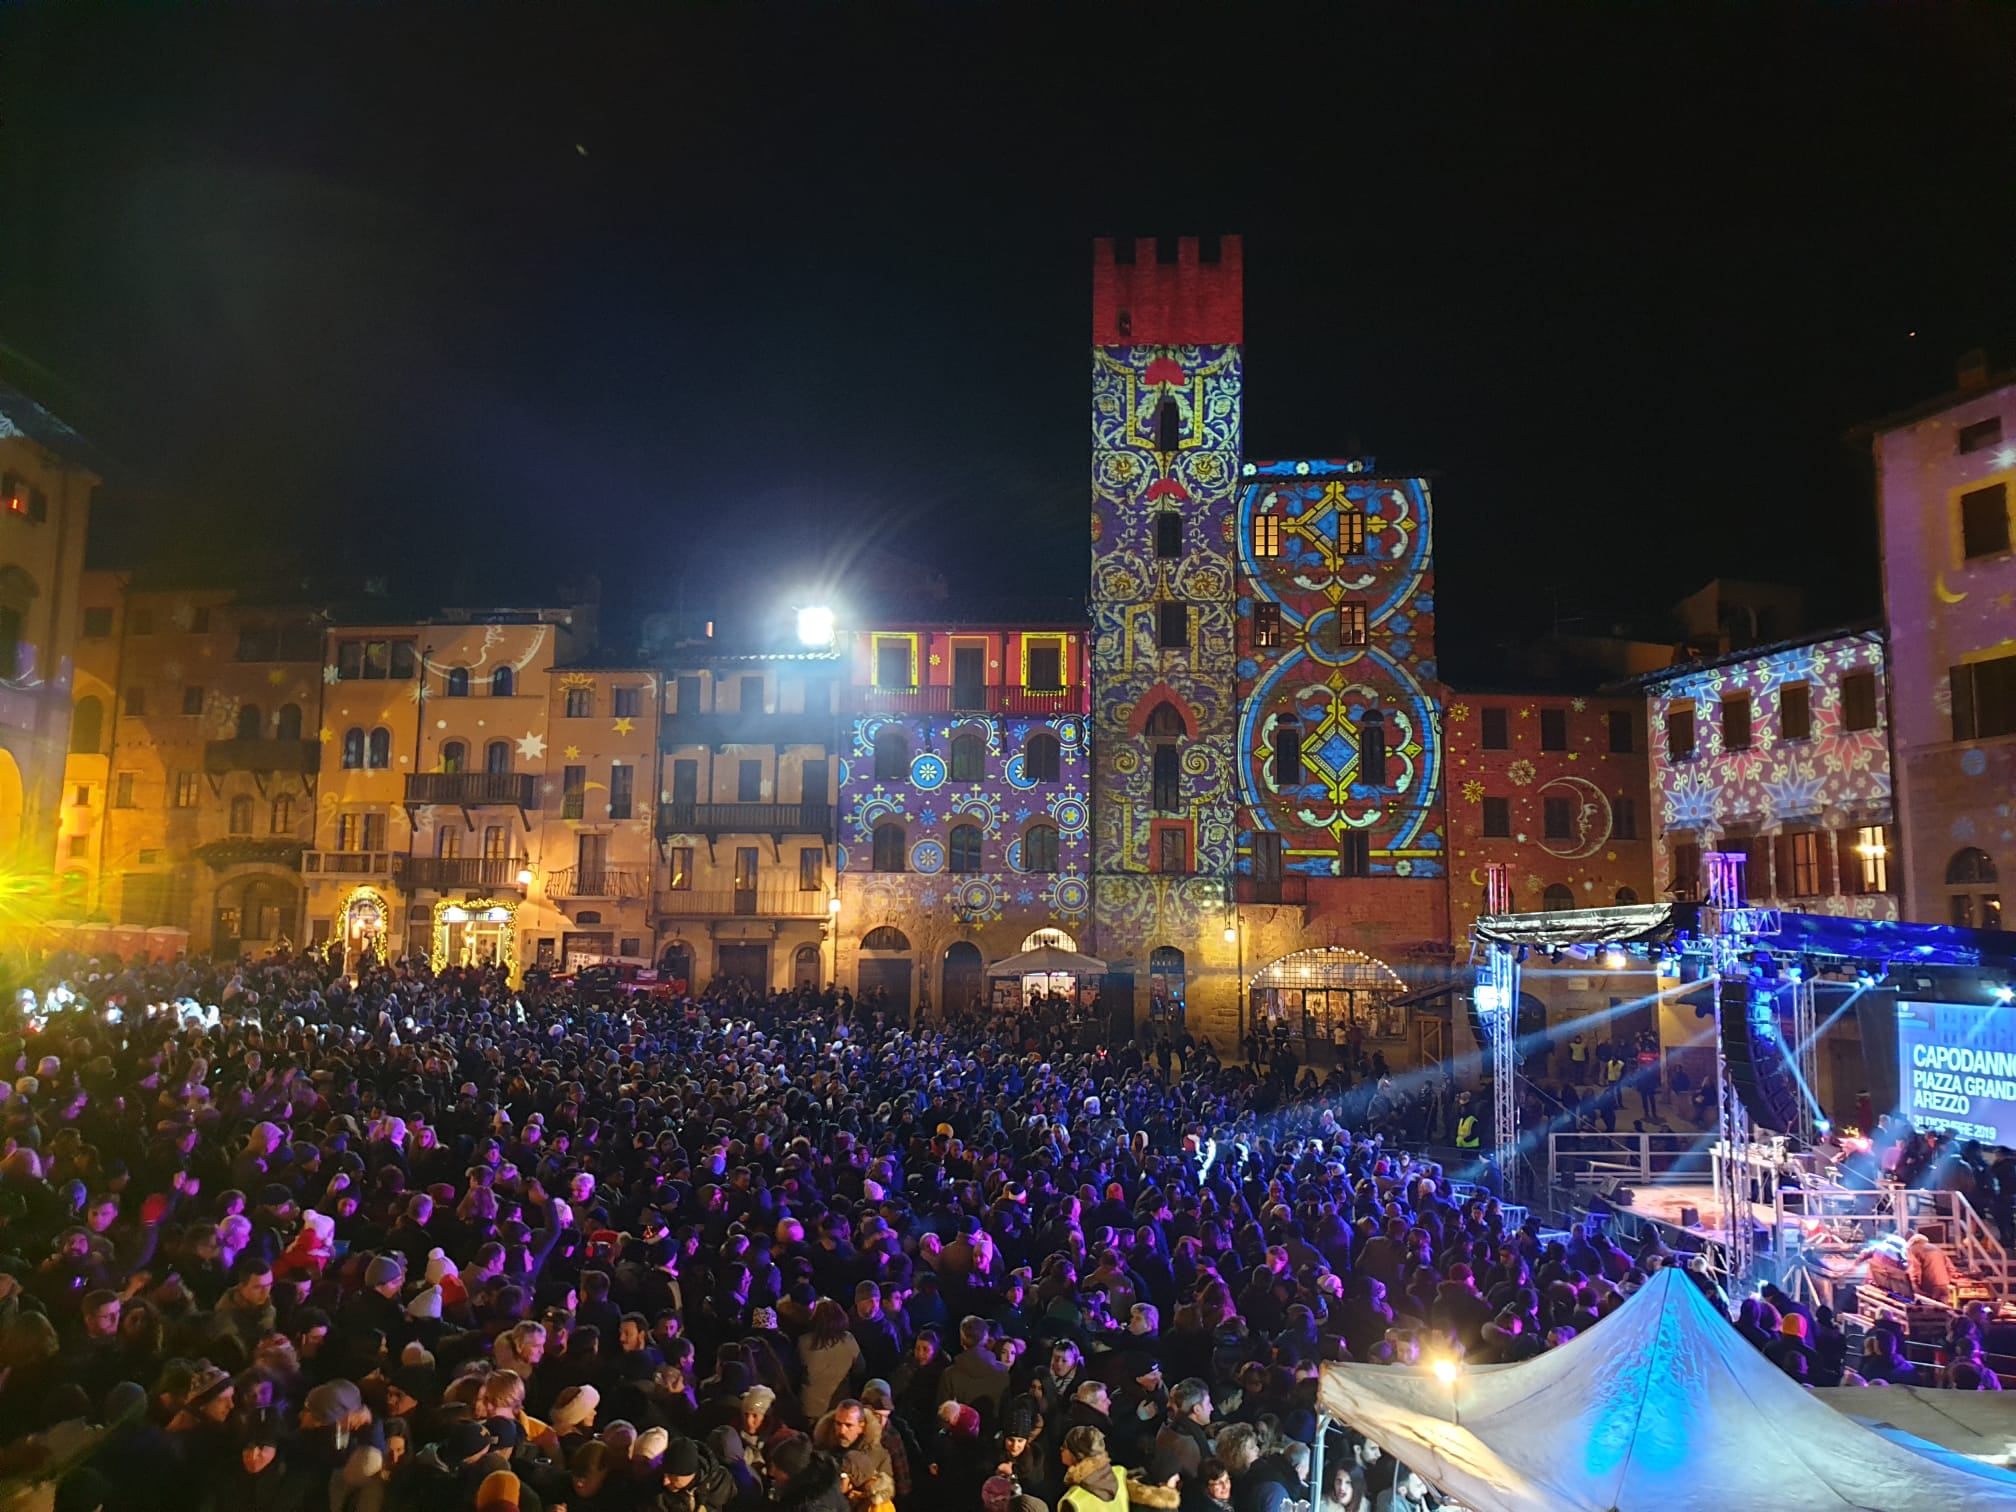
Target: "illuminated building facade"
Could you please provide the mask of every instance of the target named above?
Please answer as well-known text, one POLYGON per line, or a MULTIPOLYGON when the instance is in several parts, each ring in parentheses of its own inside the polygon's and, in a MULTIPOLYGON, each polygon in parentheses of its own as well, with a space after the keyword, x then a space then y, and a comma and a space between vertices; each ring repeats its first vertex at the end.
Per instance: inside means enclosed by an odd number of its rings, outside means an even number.
POLYGON ((75 818, 64 812, 64 784, 70 715, 73 649, 80 629, 80 587, 91 504, 99 479, 87 464, 84 444, 67 426, 21 394, 0 385, 0 857, 25 872, 48 872, 59 827, 68 832, 75 818))
POLYGON ((1897 769, 1897 805, 1903 844, 1901 879, 1909 918, 1981 928, 2008 928, 2004 891, 2016 875, 2016 548, 2016 374, 1989 375, 1978 364, 1962 369, 1960 391, 1873 427, 1897 769))
POLYGON ((247 603, 228 591, 150 587, 109 572, 84 574, 79 661, 59 844, 59 890, 68 918, 100 920, 120 932, 117 947, 127 954, 149 930, 156 953, 179 944, 229 955, 303 939, 302 856, 312 842, 321 765, 322 625, 306 606, 247 603))
POLYGON ((742 982, 754 990, 832 980, 833 823, 840 775, 836 769, 837 708, 844 665, 833 650, 733 655, 705 645, 676 652, 663 673, 656 825, 658 856, 654 890, 659 970, 674 983, 742 982))
POLYGON ((863 991, 879 987, 895 1006, 958 1011, 1019 987, 1012 981, 990 989, 984 966, 1020 952, 1036 933, 1069 950, 1081 946, 1090 910, 1091 812, 1086 625, 1075 618, 1058 623, 887 623, 847 636, 839 776, 837 949, 839 976, 863 991))
POLYGON ((1380 477, 1366 461, 1246 462, 1236 525, 1239 570, 1237 768, 1240 786, 1239 887, 1242 902, 1303 905, 1311 927, 1349 932, 1348 943, 1384 959, 1446 960, 1448 870, 1441 795, 1444 755, 1434 636, 1433 552, 1428 488, 1421 478, 1380 477))
POLYGON ((1749 897, 1791 910, 1877 919, 1899 918, 1883 633, 1871 629, 1830 633, 1683 665, 1645 678, 1653 798, 1657 807, 1654 867, 1662 895, 1699 898, 1700 855, 1711 850, 1746 854, 1745 883, 1749 897))
POLYGON ((1235 924, 1231 886, 1238 832, 1235 520, 1240 486, 1243 299, 1241 241, 1227 238, 1099 241, 1094 251, 1091 540, 1093 924, 1090 952, 1108 962, 1108 1005, 1117 1022, 1133 1018, 1153 996, 1211 1008, 1221 1030, 1233 1024, 1238 992, 1236 943, 1221 938, 1235 924))
POLYGON ((1639 697, 1450 691, 1443 727, 1447 762, 1450 939, 1464 940, 1484 906, 1486 867, 1495 863, 1508 865, 1513 899, 1520 912, 1657 901, 1659 896, 1653 863, 1656 827, 1650 804, 1644 701, 1639 697))
POLYGON ((571 659, 545 676, 545 751, 534 848, 541 861, 530 897, 543 907, 531 917, 538 927, 527 932, 531 965, 568 971, 603 960, 647 966, 653 961, 654 821, 662 679, 654 672, 633 666, 578 663, 571 659))

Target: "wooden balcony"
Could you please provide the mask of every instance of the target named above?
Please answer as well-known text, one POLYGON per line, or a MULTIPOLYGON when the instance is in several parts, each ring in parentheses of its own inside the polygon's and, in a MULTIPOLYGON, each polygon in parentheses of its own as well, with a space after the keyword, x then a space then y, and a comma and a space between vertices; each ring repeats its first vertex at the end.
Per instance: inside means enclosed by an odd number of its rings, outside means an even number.
POLYGON ((575 867, 547 871, 545 890, 549 897, 564 899, 602 899, 629 900, 649 897, 651 887, 650 869, 611 866, 575 867))
POLYGON ((393 878, 400 886, 409 890, 435 890, 471 889, 524 891, 519 875, 530 867, 526 857, 437 857, 397 855, 393 859, 393 878))
POLYGON ((447 805, 469 808, 488 806, 506 806, 528 811, 536 806, 536 778, 528 773, 456 772, 413 773, 405 778, 405 802, 408 806, 447 805))
POLYGON ((206 741, 204 755, 205 773, 216 777, 233 772, 248 772, 257 774, 280 773, 307 775, 318 773, 321 762, 321 742, 316 740, 256 738, 206 741))
POLYGON ((760 712, 676 713, 665 715, 661 722, 661 743, 668 747, 704 745, 718 751, 729 745, 814 746, 830 750, 837 737, 837 720, 827 713, 767 713, 760 712))
POLYGON ((391 876, 392 854, 387 852, 308 851, 303 858, 303 872, 356 877, 385 878, 391 876))
POLYGON ((692 919, 745 917, 825 920, 829 915, 829 888, 800 889, 793 881, 761 884, 753 889, 661 889, 655 894, 654 911, 659 917, 692 919))
POLYGON ((816 836, 831 840, 834 809, 828 804, 725 803, 671 803, 659 804, 656 814, 656 832, 660 840, 675 835, 713 836, 727 834, 816 836))
POLYGON ((1015 686, 991 685, 978 687, 943 684, 912 687, 852 686, 844 691, 849 711, 858 714, 988 714, 1013 717, 1054 717, 1086 714, 1088 706, 1088 688, 1079 684, 1051 690, 1033 690, 1015 686))

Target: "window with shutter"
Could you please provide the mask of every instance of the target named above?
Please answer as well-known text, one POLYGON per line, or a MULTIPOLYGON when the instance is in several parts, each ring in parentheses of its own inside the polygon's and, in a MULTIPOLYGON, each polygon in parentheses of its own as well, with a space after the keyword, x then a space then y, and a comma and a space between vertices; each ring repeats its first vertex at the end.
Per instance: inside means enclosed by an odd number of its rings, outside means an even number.
POLYGON ((1783 684, 1779 690, 1779 738, 1786 740, 1805 740, 1811 737, 1811 715, 1810 688, 1808 684, 1801 682, 1783 684))

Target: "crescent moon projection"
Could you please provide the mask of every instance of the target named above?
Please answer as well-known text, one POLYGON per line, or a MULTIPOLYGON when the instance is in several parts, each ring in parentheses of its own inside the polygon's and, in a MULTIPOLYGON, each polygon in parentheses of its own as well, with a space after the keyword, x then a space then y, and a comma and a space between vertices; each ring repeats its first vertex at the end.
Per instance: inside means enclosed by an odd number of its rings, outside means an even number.
POLYGON ((1573 795, 1576 802, 1576 817, 1573 841, 1541 841, 1542 850, 1560 859, 1579 859, 1591 855, 1607 843, 1612 833, 1613 817, 1609 799, 1595 783, 1579 777, 1556 777, 1542 785, 1539 791, 1541 796, 1558 787, 1573 795))
POLYGON ((1946 585, 1942 571, 1935 575, 1934 591, 1937 597, 1943 604, 1954 605, 1960 603, 1967 597, 1966 592, 1954 593, 1946 585))

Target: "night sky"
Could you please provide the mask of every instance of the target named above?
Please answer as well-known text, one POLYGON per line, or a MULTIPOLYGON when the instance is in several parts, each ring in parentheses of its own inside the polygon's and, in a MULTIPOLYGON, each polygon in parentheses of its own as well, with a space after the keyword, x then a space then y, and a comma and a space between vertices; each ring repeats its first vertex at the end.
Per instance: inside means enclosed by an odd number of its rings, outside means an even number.
POLYGON ((1250 456, 1367 454, 1435 477, 1445 665, 1563 618, 1664 604, 1717 573, 1805 582, 1824 621, 1878 606, 1869 469, 1843 436, 1857 423, 1948 388, 1963 349, 2016 361, 2012 8, 1515 6, 1355 14, 1338 7, 938 3, 923 6, 666 4, 636 12, 580 6, 15 6, 1 25, 0 371, 75 422, 119 465, 93 540, 99 565, 305 562, 384 574, 440 603, 546 599, 567 570, 599 572, 618 623, 664 607, 777 598, 877 547, 933 564, 976 592, 1082 593, 1088 504, 1089 239, 1098 234, 1242 232, 1247 239, 1247 437, 1250 456))

